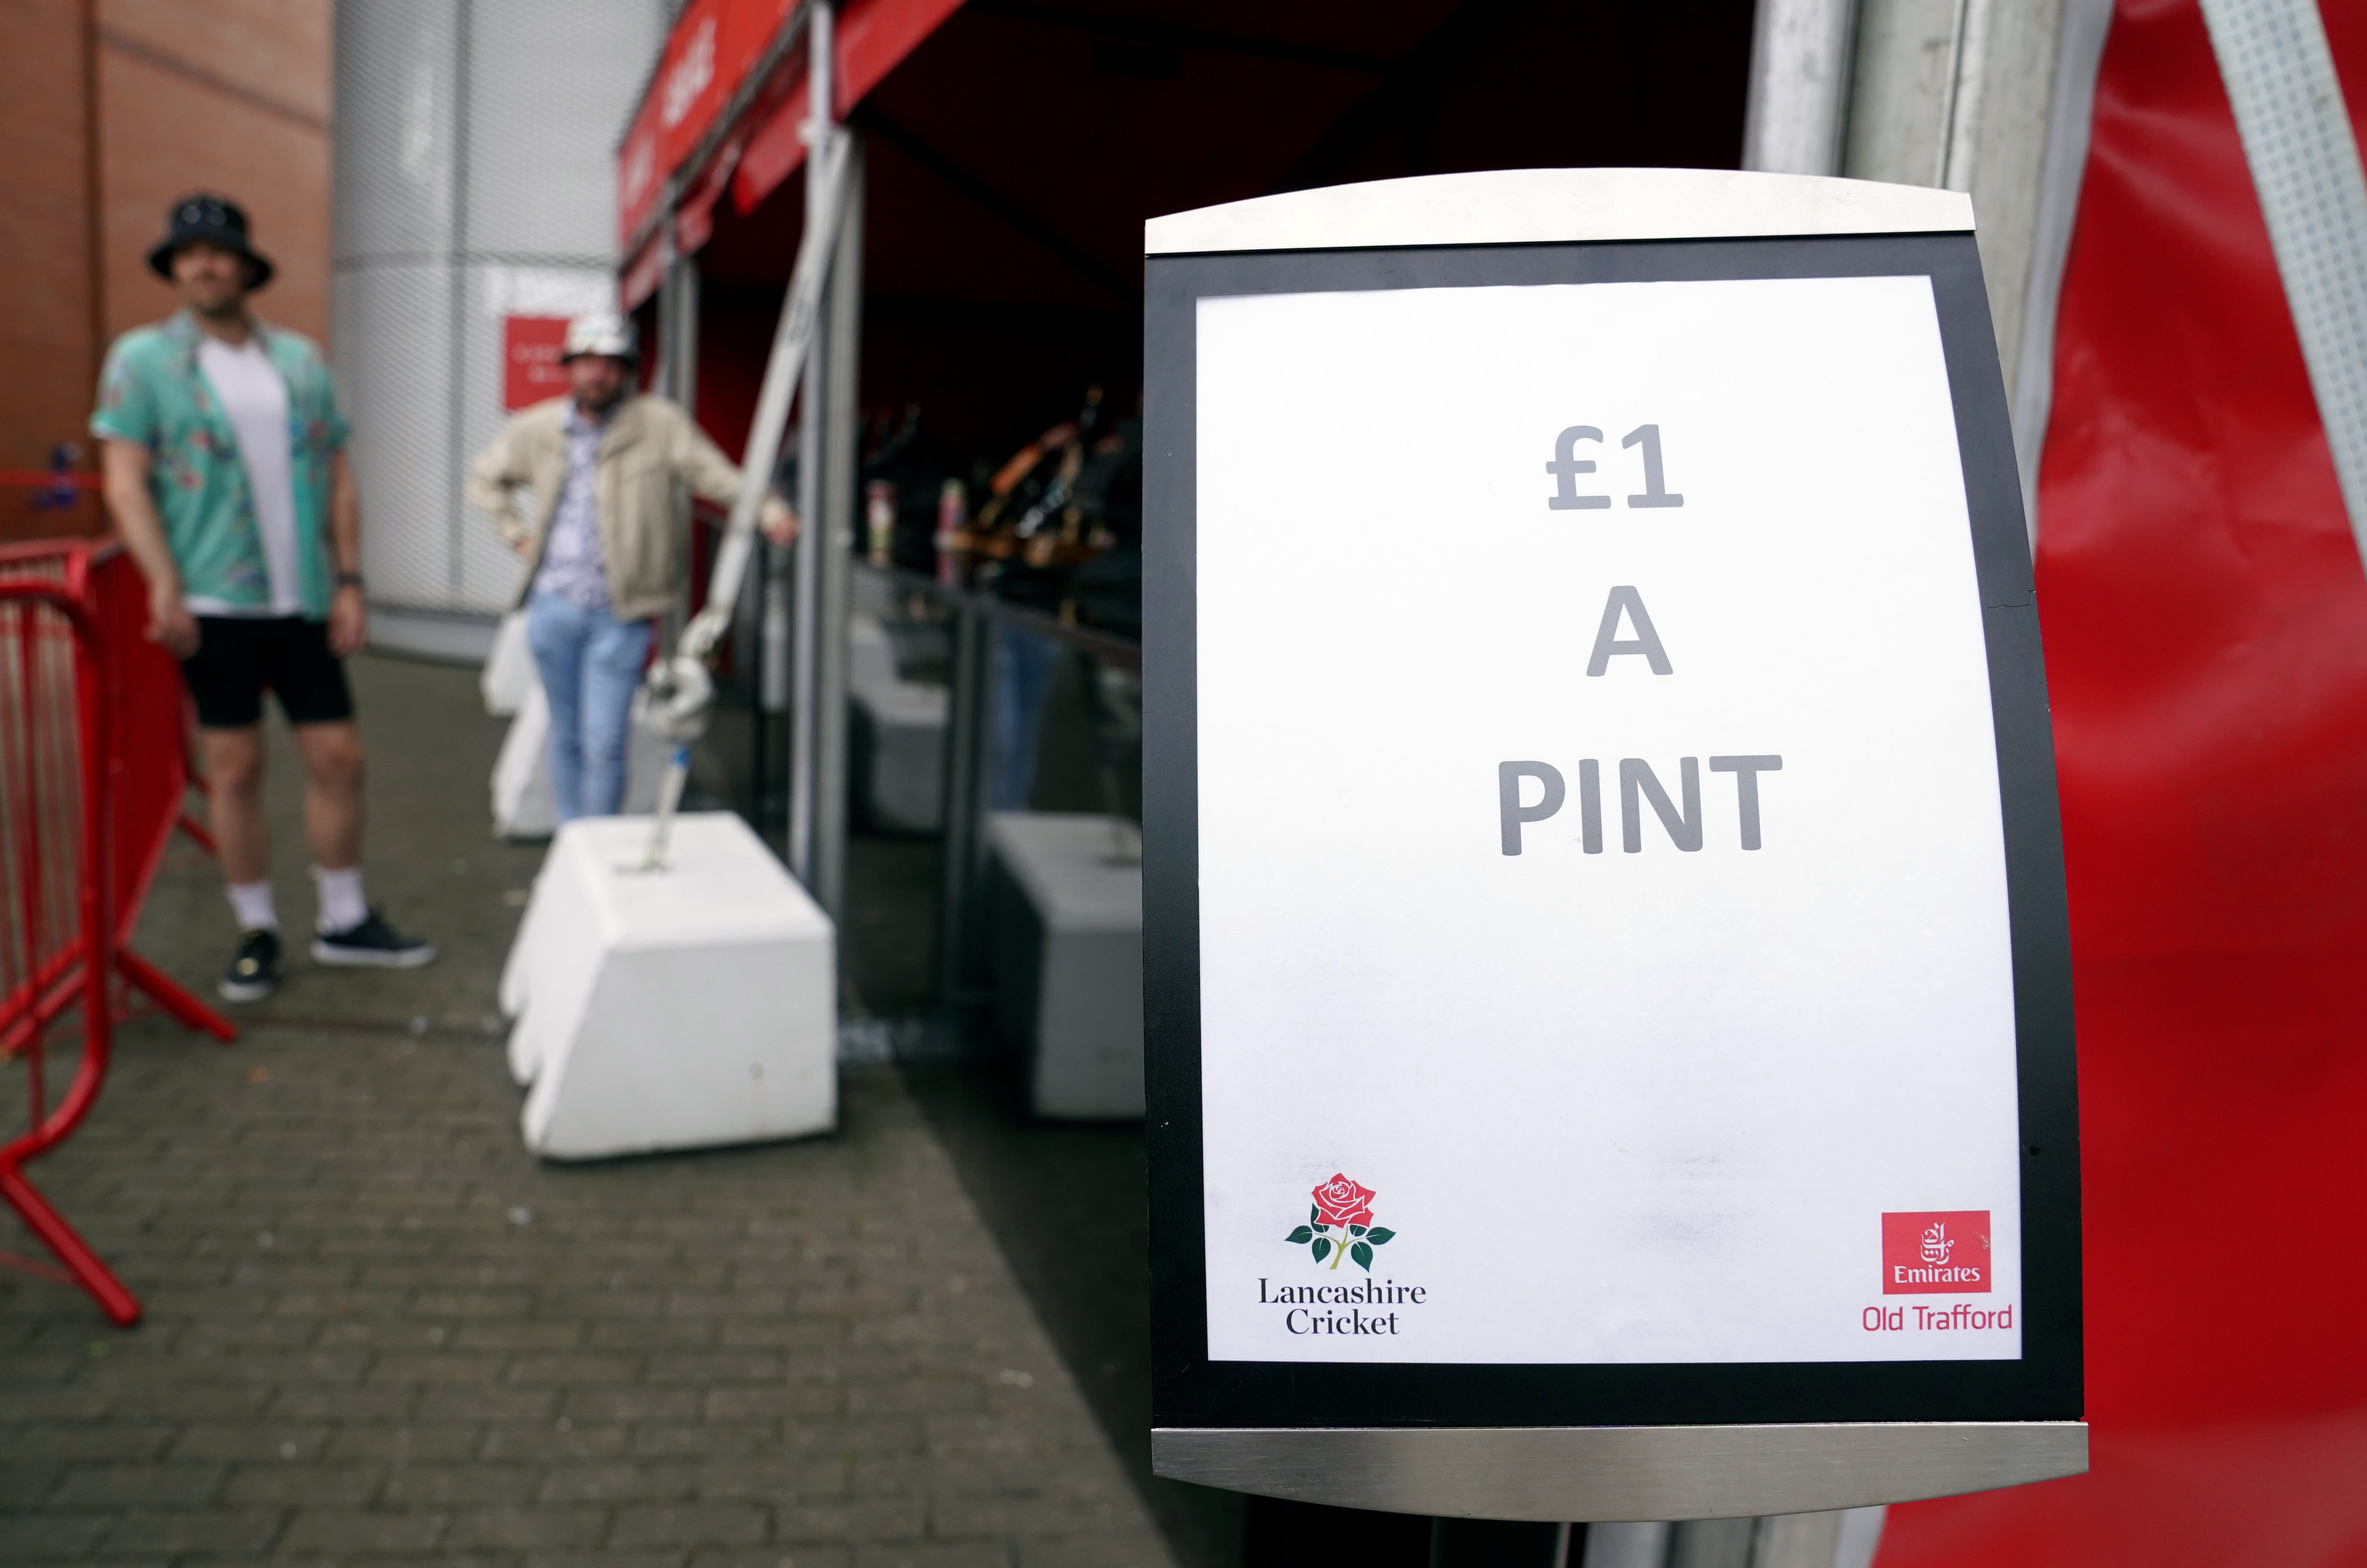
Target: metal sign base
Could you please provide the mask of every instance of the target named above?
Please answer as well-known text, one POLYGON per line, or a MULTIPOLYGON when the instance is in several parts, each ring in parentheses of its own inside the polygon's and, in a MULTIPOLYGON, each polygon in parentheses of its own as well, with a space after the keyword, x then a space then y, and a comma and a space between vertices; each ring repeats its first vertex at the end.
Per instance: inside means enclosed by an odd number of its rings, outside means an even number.
POLYGON ((2083 1421, 1525 1428, 1154 1428, 1153 1472, 1170 1479, 1288 1499, 1365 1509, 1449 1517, 1566 1521, 1672 1520, 1833 1510, 1965 1493, 2082 1473, 2089 1468, 2088 1426, 2083 1421))

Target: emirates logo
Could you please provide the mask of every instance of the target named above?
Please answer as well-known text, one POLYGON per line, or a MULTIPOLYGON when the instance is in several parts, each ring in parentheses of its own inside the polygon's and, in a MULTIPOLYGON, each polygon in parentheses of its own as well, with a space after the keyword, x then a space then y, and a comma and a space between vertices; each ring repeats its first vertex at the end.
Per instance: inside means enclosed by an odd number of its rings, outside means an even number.
POLYGON ((1988 1211, 1935 1213, 1886 1213, 1882 1215, 1883 1292, 1886 1293, 1988 1293, 1992 1289, 1988 1211))

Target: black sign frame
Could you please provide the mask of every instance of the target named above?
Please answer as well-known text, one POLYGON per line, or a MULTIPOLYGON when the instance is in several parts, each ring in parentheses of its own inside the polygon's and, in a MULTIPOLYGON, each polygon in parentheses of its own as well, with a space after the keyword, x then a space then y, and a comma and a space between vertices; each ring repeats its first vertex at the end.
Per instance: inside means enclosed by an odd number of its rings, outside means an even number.
POLYGON ((1801 1423, 2080 1421, 2084 1406, 2077 1083, 2064 863, 2043 659, 2014 445, 1976 243, 1970 231, 1154 254, 1147 258, 1145 337, 1144 972, 1155 1428, 1661 1427, 1801 1423), (1968 505, 1994 716, 2010 912, 2021 1146, 2022 1357, 2018 1360, 1602 1364, 1211 1361, 1207 1354, 1199 1012, 1196 679, 1196 302, 1203 298, 1361 290, 1646 281, 1926 276, 1933 288, 1968 505))

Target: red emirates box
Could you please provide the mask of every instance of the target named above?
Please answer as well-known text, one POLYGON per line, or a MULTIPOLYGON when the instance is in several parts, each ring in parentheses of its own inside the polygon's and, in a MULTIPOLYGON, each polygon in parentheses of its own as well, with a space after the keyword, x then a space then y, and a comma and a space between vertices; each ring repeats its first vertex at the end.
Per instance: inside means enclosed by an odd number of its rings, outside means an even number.
POLYGON ((1987 1293, 1992 1290, 1989 1212, 1984 1211, 1888 1213, 1882 1214, 1883 1293, 1987 1293))

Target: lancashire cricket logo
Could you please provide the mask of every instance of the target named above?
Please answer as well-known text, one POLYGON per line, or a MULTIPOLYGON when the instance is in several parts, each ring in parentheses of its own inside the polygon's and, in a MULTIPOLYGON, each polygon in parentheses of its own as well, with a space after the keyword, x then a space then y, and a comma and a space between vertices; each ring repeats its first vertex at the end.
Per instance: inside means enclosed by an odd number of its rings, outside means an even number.
POLYGON ((1328 1258, 1331 1270, 1337 1269, 1343 1256, 1369 1273, 1374 1258, 1374 1247, 1387 1243, 1398 1234, 1388 1228, 1373 1226, 1371 1206, 1376 1193, 1337 1172, 1330 1180, 1313 1190, 1308 1223, 1297 1226, 1285 1239, 1287 1244, 1310 1246, 1312 1261, 1320 1266, 1328 1258))

